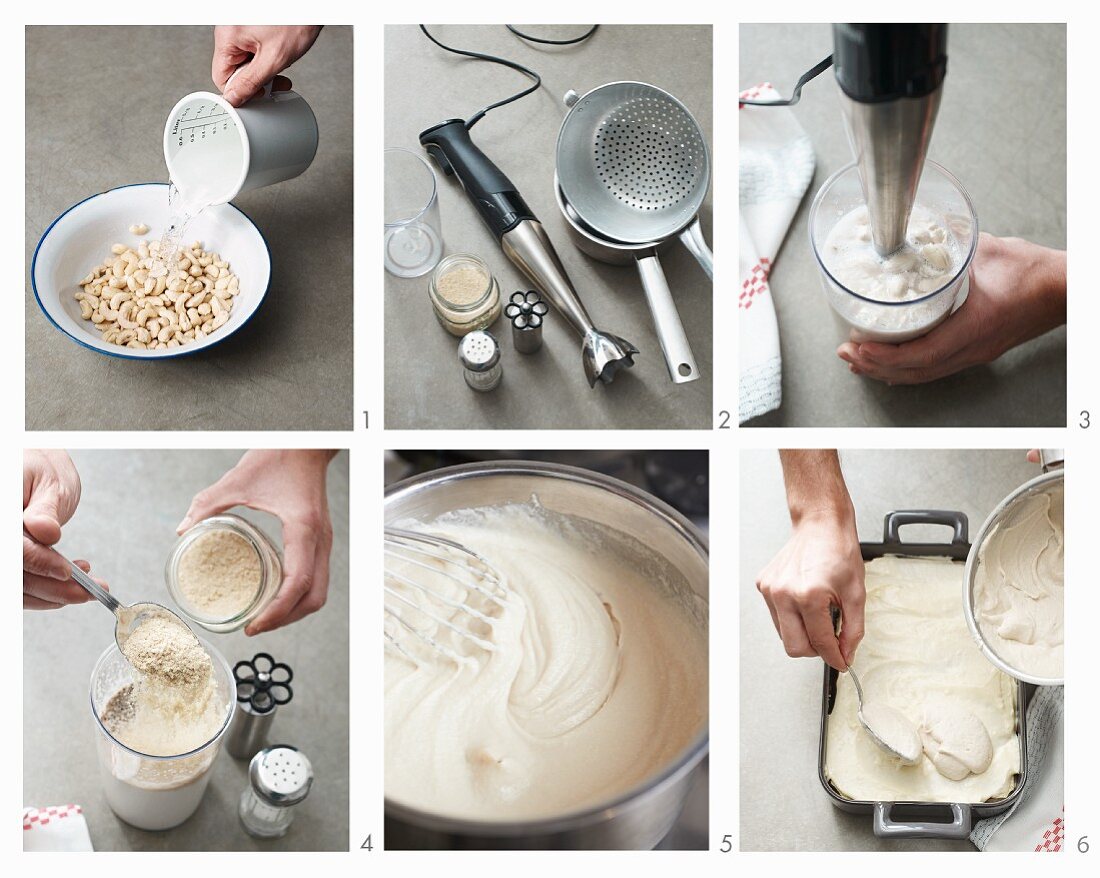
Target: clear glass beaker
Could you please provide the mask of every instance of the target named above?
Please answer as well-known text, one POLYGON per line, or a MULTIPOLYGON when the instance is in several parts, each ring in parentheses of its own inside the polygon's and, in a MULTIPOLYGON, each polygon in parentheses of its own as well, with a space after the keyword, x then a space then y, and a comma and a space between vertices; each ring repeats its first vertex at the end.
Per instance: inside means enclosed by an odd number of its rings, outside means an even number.
POLYGON ((435 174, 426 160, 415 152, 402 148, 386 148, 384 152, 384 264, 387 271, 398 277, 417 277, 429 273, 442 258, 443 246, 435 174))
POLYGON ((135 679, 133 668, 113 643, 102 653, 93 670, 90 683, 90 703, 97 734, 97 750, 101 775, 108 804, 117 816, 130 825, 147 830, 166 830, 183 823, 196 811, 203 797, 220 744, 233 713, 236 691, 232 670, 224 658, 207 641, 199 640, 211 656, 219 699, 225 702, 225 718, 217 733, 208 741, 189 752, 173 756, 154 756, 138 752, 115 739, 101 718, 112 697, 135 679))
POLYGON ((924 296, 904 301, 886 301, 870 298, 848 288, 831 274, 822 257, 824 245, 837 222, 853 210, 866 204, 856 164, 852 163, 833 174, 822 186, 815 197, 809 215, 810 242, 820 273, 823 289, 848 338, 857 342, 869 341, 899 343, 924 335, 944 320, 956 306, 964 301, 968 292, 969 270, 978 242, 978 220, 969 196, 957 179, 936 162, 926 160, 915 201, 943 218, 956 240, 962 260, 956 271, 944 285, 924 296))

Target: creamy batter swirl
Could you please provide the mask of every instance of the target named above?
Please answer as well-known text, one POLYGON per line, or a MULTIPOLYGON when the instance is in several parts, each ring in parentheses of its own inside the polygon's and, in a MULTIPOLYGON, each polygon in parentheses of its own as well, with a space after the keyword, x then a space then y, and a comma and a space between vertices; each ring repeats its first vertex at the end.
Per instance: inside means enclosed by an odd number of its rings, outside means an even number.
POLYGON ((974 584, 975 615, 984 638, 994 652, 1014 669, 1040 678, 1061 679, 1064 674, 1064 482, 1056 481, 1040 489, 1023 494, 1014 501, 980 546, 974 584))
POLYGON ((459 620, 490 647, 475 646, 408 613, 408 620, 463 656, 461 663, 442 657, 387 623, 408 655, 388 647, 385 658, 385 785, 387 798, 425 811, 470 819, 513 821, 558 815, 609 799, 628 790, 673 761, 704 728, 707 718, 707 645, 705 604, 661 580, 639 546, 632 555, 609 530, 600 539, 571 520, 529 504, 460 511, 419 527, 462 543, 485 558, 503 577, 510 595, 502 604, 467 595, 490 622, 459 620))
POLYGON ((903 766, 882 751, 859 726, 855 691, 848 674, 839 677, 835 705, 827 723, 825 773, 841 793, 858 801, 910 801, 978 803, 1005 797, 1013 788, 1022 761, 1016 729, 1016 683, 988 662, 969 634, 960 600, 964 571, 962 564, 943 558, 926 559, 885 557, 866 564, 865 636, 854 660, 867 704, 882 703, 905 715, 919 730, 924 754, 914 766, 903 766))

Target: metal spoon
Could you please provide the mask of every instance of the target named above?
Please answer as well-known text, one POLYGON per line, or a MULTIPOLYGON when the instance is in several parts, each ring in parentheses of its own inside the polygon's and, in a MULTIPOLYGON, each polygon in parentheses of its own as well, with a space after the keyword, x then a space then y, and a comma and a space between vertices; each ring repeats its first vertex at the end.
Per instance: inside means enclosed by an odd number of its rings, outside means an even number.
MULTIPOLYGON (((846 665, 846 669, 856 689, 858 704, 857 716, 861 725, 876 745, 894 759, 904 765, 913 765, 920 761, 921 750, 918 745, 915 757, 901 752, 881 737, 867 720, 864 713, 864 699, 862 687, 857 676, 850 666, 846 665)), ((919 737, 916 742, 919 744, 919 737)))
POLYGON ((115 640, 119 650, 125 656, 124 645, 132 633, 142 624, 154 618, 163 618, 178 623, 194 637, 194 633, 177 614, 159 604, 148 602, 141 602, 130 605, 124 605, 108 592, 96 583, 93 578, 76 565, 66 559, 71 569, 72 577, 77 583, 108 608, 116 616, 115 640))

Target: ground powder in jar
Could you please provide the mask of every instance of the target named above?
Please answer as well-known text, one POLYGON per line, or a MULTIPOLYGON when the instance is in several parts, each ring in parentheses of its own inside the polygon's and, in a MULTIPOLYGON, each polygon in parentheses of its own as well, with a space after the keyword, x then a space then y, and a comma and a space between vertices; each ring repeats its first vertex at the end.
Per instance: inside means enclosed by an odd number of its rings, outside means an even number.
POLYGON ((260 586, 262 578, 262 562, 254 546, 242 536, 227 530, 213 530, 198 536, 184 551, 178 562, 177 575, 180 591, 193 608, 208 616, 226 619, 239 615, 251 605, 260 586))
POLYGON ((485 273, 475 266, 461 266, 448 271, 442 275, 435 284, 439 295, 453 305, 462 306, 472 305, 478 301, 484 296, 489 285, 489 280, 485 273))

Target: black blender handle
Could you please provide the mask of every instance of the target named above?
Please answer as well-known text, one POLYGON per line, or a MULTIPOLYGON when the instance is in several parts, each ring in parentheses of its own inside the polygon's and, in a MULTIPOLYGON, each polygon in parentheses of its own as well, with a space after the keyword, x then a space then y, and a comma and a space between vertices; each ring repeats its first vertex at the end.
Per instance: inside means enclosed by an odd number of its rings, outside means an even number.
POLYGON ((536 218, 513 184, 500 170, 473 142, 463 120, 451 119, 431 127, 420 134, 419 140, 446 175, 456 175, 470 200, 491 232, 499 238, 523 221, 536 218))
POLYGON ((863 103, 872 103, 925 96, 936 90, 944 80, 947 64, 947 24, 938 23, 892 24, 833 24, 834 48, 833 56, 836 78, 843 92, 851 99, 863 103))

